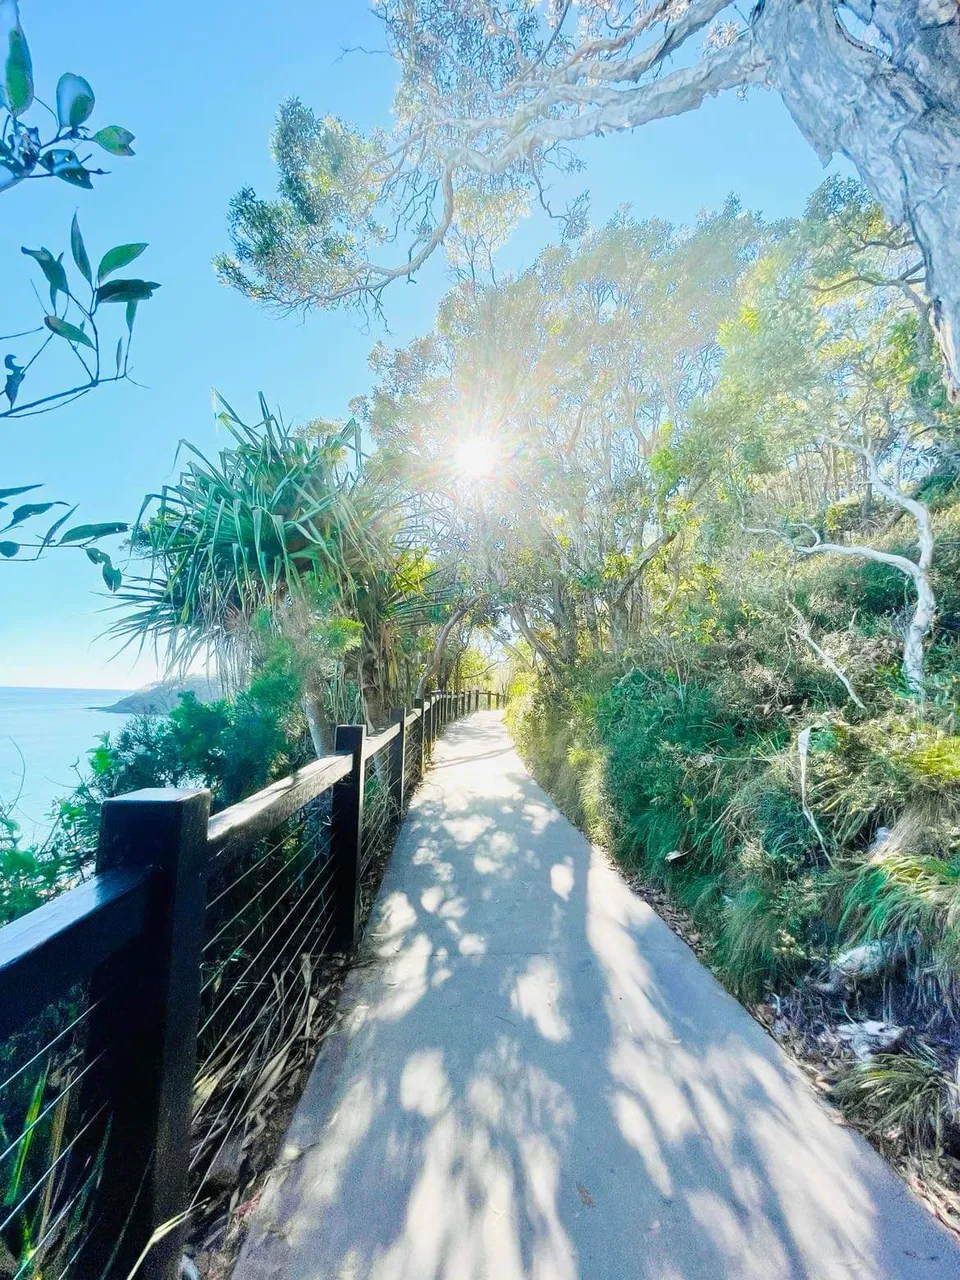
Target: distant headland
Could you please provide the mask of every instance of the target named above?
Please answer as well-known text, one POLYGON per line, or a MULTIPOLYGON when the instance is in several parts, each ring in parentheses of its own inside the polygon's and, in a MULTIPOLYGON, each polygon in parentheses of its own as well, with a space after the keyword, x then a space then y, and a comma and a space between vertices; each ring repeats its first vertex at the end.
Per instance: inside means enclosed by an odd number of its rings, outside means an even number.
POLYGON ((91 708, 97 710, 124 714, 147 715, 164 715, 174 707, 182 694, 192 694, 202 702, 211 702, 222 696, 222 689, 217 679, 201 675, 159 681, 132 692, 111 705, 91 708))

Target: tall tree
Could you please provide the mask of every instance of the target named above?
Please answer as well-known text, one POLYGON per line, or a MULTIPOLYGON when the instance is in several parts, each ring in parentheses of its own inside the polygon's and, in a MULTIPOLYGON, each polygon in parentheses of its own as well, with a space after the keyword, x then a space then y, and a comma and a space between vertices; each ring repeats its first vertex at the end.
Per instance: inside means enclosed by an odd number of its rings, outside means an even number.
POLYGON ((903 668, 907 686, 919 697, 924 690, 924 646, 937 612, 933 586, 934 537, 931 513, 922 496, 927 478, 940 469, 956 475, 954 438, 960 421, 958 410, 930 404, 916 376, 927 355, 917 338, 916 318, 926 304, 914 294, 915 245, 897 234, 856 184, 831 181, 815 193, 803 218, 781 226, 779 238, 751 271, 739 317, 723 328, 724 356, 721 380, 702 410, 702 422, 715 447, 728 444, 733 491, 747 532, 779 537, 797 557, 832 555, 873 561, 902 573, 913 592, 913 604, 903 624, 903 668), (912 521, 915 550, 902 551, 889 546, 889 534, 906 516, 912 521))
POLYGON ((728 89, 767 88, 778 93, 804 135, 825 161, 836 151, 848 156, 892 223, 907 225, 921 250, 926 291, 951 393, 960 396, 960 21, 956 0, 760 0, 744 11, 731 0, 563 0, 547 3, 516 0, 383 0, 378 9, 401 74, 394 133, 361 138, 337 120, 320 120, 298 102, 284 106, 274 143, 281 174, 281 200, 261 201, 247 188, 231 207, 235 254, 220 261, 223 277, 254 296, 292 306, 377 300, 390 281, 412 276, 457 224, 464 190, 492 194, 511 189, 542 196, 547 168, 570 163, 569 144, 695 109, 709 96, 728 89), (398 239, 404 246, 393 261, 380 259, 381 248, 398 239))
POLYGON ((493 594, 535 651, 549 666, 575 661, 584 635, 594 644, 624 649, 645 614, 644 575, 656 556, 675 537, 702 473, 696 453, 683 450, 690 407, 712 387, 718 369, 718 326, 736 307, 737 281, 748 266, 761 235, 755 220, 734 201, 689 232, 659 221, 637 222, 623 212, 605 228, 584 238, 579 247, 549 248, 524 273, 485 286, 468 277, 442 303, 436 334, 393 354, 379 347, 372 358, 380 381, 365 411, 376 439, 402 476, 412 513, 450 557, 459 557, 465 582, 493 594))

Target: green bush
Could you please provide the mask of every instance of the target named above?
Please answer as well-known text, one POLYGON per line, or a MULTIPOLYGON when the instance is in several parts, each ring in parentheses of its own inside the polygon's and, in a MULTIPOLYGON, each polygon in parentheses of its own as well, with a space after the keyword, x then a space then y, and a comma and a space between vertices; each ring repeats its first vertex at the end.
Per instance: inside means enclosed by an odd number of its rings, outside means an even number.
POLYGON ((51 832, 40 844, 23 845, 18 826, 9 814, 0 809, 0 924, 22 915, 75 882, 94 855, 98 836, 100 807, 105 799, 144 787, 203 786, 211 790, 214 811, 234 803, 314 758, 301 705, 302 679, 282 641, 270 648, 248 687, 233 699, 201 704, 193 694, 182 695, 176 707, 165 717, 135 717, 114 734, 105 734, 89 753, 89 769, 73 792, 58 803, 51 832))
POLYGON ((805 651, 787 662, 771 643, 767 621, 746 625, 742 616, 706 643, 688 638, 665 650, 646 650, 615 662, 603 657, 568 671, 562 683, 523 676, 511 698, 510 723, 520 749, 534 772, 569 817, 692 915, 704 939, 707 959, 730 989, 748 1001, 788 988, 845 947, 874 938, 891 940, 909 959, 917 1002, 954 1008, 960 1000, 960 737, 902 705, 894 692, 875 715, 849 721, 838 708, 836 686, 807 678, 805 651), (798 732, 812 728, 807 764, 805 813, 800 791, 798 732), (880 828, 893 828, 898 837, 878 851, 872 845, 880 828))

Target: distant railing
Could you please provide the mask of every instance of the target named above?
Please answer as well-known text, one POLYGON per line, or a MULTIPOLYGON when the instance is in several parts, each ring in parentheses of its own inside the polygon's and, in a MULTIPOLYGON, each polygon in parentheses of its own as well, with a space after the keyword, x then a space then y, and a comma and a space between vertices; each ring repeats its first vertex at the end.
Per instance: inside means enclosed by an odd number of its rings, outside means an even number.
POLYGON ((291 1090, 312 1058, 322 1025, 319 1010, 335 969, 355 947, 383 858, 391 850, 400 819, 444 725, 475 709, 501 705, 501 694, 472 691, 438 693, 395 715, 391 728, 369 738, 363 726, 338 726, 334 751, 213 817, 207 790, 147 789, 104 802, 95 872, 89 879, 0 930, 0 1232, 7 1276, 125 1280, 133 1271, 144 1280, 175 1280, 190 1224, 204 1208, 228 1197, 253 1141, 263 1136, 265 1103, 291 1090))

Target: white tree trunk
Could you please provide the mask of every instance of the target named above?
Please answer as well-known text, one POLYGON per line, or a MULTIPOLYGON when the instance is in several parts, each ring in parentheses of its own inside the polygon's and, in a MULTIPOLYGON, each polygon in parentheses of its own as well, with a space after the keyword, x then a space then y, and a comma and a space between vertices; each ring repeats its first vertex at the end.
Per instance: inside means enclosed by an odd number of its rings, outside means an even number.
POLYGON ((897 483, 889 481, 881 474, 875 457, 868 449, 844 440, 830 440, 834 446, 858 454, 864 459, 868 480, 877 493, 912 516, 917 530, 918 548, 917 560, 863 545, 849 545, 818 542, 813 547, 794 548, 803 554, 826 552, 868 559, 888 564, 897 569, 912 581, 916 595, 916 605, 904 635, 903 654, 903 668, 905 680, 913 696, 922 700, 924 693, 924 643, 932 628, 936 611, 936 602, 931 582, 931 577, 935 540, 929 508, 922 502, 907 495, 897 483))
MULTIPOLYGON (((914 695, 922 698, 924 689, 924 643, 932 627, 936 611, 936 601, 930 582, 929 565, 913 577, 916 594, 916 605, 904 638, 903 662, 906 681, 914 695)), ((930 542, 932 553, 932 536, 930 542)))
POLYGON ((842 6, 830 0, 764 0, 754 23, 754 38, 768 60, 767 83, 780 94, 796 124, 826 164, 835 151, 847 155, 892 222, 908 224, 924 257, 930 314, 947 367, 948 388, 953 399, 960 399, 960 11, 956 0, 849 0, 842 6))

